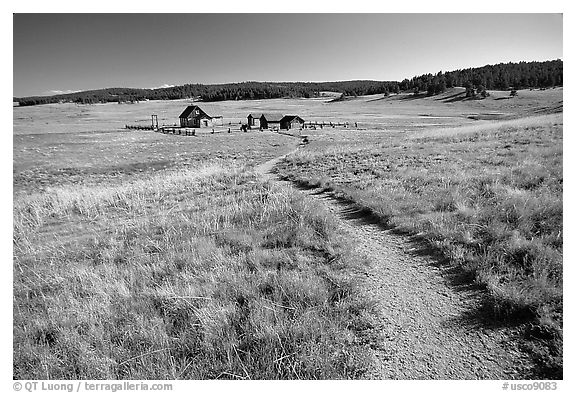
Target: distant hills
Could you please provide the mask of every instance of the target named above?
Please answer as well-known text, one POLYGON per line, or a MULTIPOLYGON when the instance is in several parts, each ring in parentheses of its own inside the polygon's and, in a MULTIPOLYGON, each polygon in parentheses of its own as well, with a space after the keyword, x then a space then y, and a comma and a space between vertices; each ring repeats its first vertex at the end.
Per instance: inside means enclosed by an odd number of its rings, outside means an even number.
POLYGON ((64 102, 87 104, 113 102, 134 102, 146 100, 170 100, 188 98, 203 101, 244 100, 291 97, 300 98, 320 97, 322 91, 333 91, 349 96, 398 93, 404 91, 425 92, 429 95, 441 93, 447 88, 456 87, 472 87, 476 89, 500 90, 562 86, 563 82, 563 60, 540 62, 503 63, 434 74, 425 74, 401 81, 383 81, 361 80, 333 82, 248 82, 206 85, 202 84, 187 84, 179 86, 151 89, 129 88, 108 88, 48 96, 14 97, 13 101, 22 106, 64 102))

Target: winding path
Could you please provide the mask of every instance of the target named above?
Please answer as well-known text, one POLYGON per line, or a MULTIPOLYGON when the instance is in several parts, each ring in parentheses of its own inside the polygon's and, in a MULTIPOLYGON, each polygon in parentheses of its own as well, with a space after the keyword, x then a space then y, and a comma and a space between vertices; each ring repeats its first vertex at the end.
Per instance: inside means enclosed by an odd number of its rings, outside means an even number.
POLYGON ((529 375, 531 363, 527 355, 520 350, 518 333, 511 327, 496 324, 492 319, 482 317, 482 303, 485 293, 471 283, 460 270, 443 263, 427 251, 419 241, 389 228, 384 228, 373 218, 349 203, 339 200, 330 193, 312 189, 302 189, 280 180, 272 172, 273 166, 285 156, 280 156, 255 168, 256 172, 270 180, 285 183, 325 205, 338 219, 339 224, 354 240, 358 252, 367 256, 371 262, 362 285, 362 291, 371 299, 375 300, 379 321, 378 331, 369 349, 375 358, 376 367, 368 372, 367 378, 375 379, 523 379, 529 375))

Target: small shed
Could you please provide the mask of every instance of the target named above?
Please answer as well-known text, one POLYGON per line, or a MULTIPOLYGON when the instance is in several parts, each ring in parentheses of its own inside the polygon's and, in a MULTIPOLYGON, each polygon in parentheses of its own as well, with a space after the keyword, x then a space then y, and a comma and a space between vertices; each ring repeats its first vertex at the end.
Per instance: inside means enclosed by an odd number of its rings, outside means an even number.
POLYGON ((222 124, 222 116, 210 116, 198 106, 194 105, 190 105, 183 111, 179 117, 181 127, 201 128, 206 127, 211 127, 222 124))
POLYGON ((253 127, 260 127, 260 119, 262 115, 261 113, 250 113, 247 118, 248 120, 248 126, 253 127))
POLYGON ((282 119, 285 116, 282 114, 262 114, 260 118, 260 127, 264 129, 273 128, 275 127, 280 128, 280 123, 282 119))
POLYGON ((305 121, 300 117, 297 115, 286 115, 281 119, 280 124, 280 129, 288 130, 291 129, 302 129, 304 125, 305 121))

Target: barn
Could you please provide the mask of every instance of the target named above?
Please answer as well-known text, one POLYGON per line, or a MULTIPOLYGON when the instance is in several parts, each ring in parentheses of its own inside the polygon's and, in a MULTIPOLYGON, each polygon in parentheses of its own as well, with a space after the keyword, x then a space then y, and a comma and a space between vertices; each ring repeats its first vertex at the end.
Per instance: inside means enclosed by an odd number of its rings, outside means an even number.
POLYGON ((302 129, 305 121, 300 117, 296 115, 286 115, 281 119, 280 124, 280 129, 288 130, 291 129, 302 129))
POLYGON ((285 116, 282 114, 262 114, 260 118, 260 128, 264 129, 273 128, 280 128, 280 123, 282 119, 285 116))
POLYGON ((201 128, 206 127, 212 127, 216 125, 222 125, 222 116, 210 116, 205 112, 198 106, 194 105, 190 105, 183 111, 179 117, 181 127, 201 128))

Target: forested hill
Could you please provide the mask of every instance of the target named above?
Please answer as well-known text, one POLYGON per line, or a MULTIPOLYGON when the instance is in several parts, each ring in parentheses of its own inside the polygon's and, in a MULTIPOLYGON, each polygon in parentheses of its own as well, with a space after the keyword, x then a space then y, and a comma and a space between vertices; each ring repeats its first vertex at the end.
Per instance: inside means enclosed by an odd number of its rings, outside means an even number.
POLYGON ((500 90, 534 88, 543 88, 563 85, 563 60, 558 60, 541 62, 526 62, 489 65, 477 68, 471 68, 436 74, 427 74, 414 77, 410 80, 406 79, 400 83, 400 90, 426 91, 430 94, 435 94, 447 88, 456 87, 464 87, 482 90, 500 90))
POLYGON ((264 99, 288 97, 303 97, 307 98, 317 96, 323 91, 334 91, 343 93, 347 95, 361 95, 385 93, 392 91, 397 91, 398 82, 366 81, 356 81, 332 82, 247 82, 209 85, 197 84, 189 84, 164 88, 152 89, 122 88, 110 88, 50 96, 41 96, 18 98, 13 99, 21 105, 32 105, 61 102, 89 103, 110 102, 125 102, 147 100, 167 100, 187 98, 196 98, 203 101, 210 101, 264 99))
POLYGON ((337 82, 246 82, 209 85, 199 84, 189 84, 164 88, 150 89, 126 88, 109 88, 57 95, 14 98, 21 106, 63 102, 71 102, 84 104, 110 102, 132 102, 146 100, 166 100, 192 98, 207 101, 265 99, 288 97, 316 97, 323 91, 339 92, 349 96, 396 93, 403 91, 426 91, 430 94, 436 94, 448 88, 458 86, 492 90, 496 89, 500 90, 529 88, 543 88, 563 85, 563 60, 540 62, 527 62, 500 64, 433 74, 427 74, 403 80, 402 82, 361 80, 337 82))

